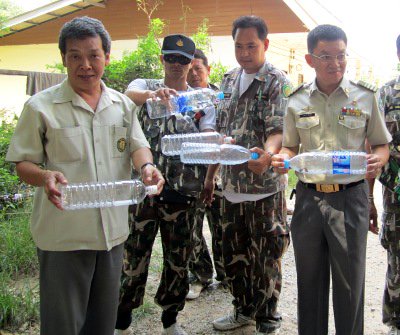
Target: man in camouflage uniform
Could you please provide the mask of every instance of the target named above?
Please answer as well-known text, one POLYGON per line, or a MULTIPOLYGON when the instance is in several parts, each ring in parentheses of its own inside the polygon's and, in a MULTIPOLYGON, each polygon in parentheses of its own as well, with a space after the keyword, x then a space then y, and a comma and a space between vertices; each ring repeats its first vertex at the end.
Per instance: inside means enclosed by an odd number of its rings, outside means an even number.
MULTIPOLYGON (((223 265, 222 252, 222 221, 221 204, 222 200, 220 187, 216 185, 216 190, 214 194, 215 199, 210 206, 205 206, 201 198, 198 200, 196 208, 194 236, 193 238, 194 246, 189 262, 190 280, 190 289, 186 299, 190 300, 195 299, 200 295, 201 291, 212 283, 213 273, 213 265, 207 245, 206 241, 203 235, 203 223, 205 214, 206 214, 212 238, 212 250, 214 265, 216 273, 216 280, 223 284, 225 283, 225 273, 223 265)), ((210 71, 208 60, 204 53, 200 50, 196 49, 190 70, 188 74, 187 80, 190 86, 194 88, 209 88, 219 92, 219 88, 208 82, 208 78, 210 71)))
MULTIPOLYGON (((189 287, 187 266, 193 243, 193 224, 196 201, 202 188, 205 173, 196 165, 185 165, 180 162, 179 156, 164 156, 161 152, 161 138, 165 135, 192 131, 194 126, 193 118, 188 115, 179 115, 155 119, 149 118, 145 102, 149 98, 157 98, 167 101, 171 95, 181 91, 191 90, 186 80, 196 46, 190 38, 182 35, 168 35, 163 42, 161 60, 164 66, 165 76, 164 80, 144 79, 136 79, 128 87, 126 94, 141 108, 138 117, 141 122, 144 133, 149 142, 155 163, 166 179, 165 189, 158 197, 148 198, 139 205, 130 207, 130 235, 125 245, 125 256, 121 287, 121 294, 116 329, 124 330, 128 328, 131 322, 131 311, 142 305, 152 248, 158 230, 160 230, 164 260, 160 284, 155 297, 156 303, 162 307, 163 335, 183 335, 187 333, 176 323, 177 313, 184 308, 185 300, 189 287)), ((199 125, 200 130, 215 130, 215 111, 212 107, 200 120, 199 125)), ((127 332, 117 331, 117 333, 127 334, 127 332)))
MULTIPOLYGON (((400 152, 400 75, 386 84, 380 90, 381 99, 384 106, 385 119, 387 127, 393 138, 390 148, 390 155, 389 162, 385 167, 381 175, 380 180, 385 187, 383 189, 383 204, 384 210, 382 218, 381 241, 382 246, 387 250, 387 254, 388 264, 383 301, 383 322, 390 327, 388 335, 400 335, 400 245, 400 235, 397 234, 400 232, 400 182, 399 178, 400 152)), ((398 57, 400 61, 400 34, 396 40, 397 52, 398 57)), ((371 209, 375 208, 373 201, 373 190, 370 190, 370 197, 371 209)))
MULTIPOLYGON (((281 317, 276 310, 281 288, 282 275, 280 261, 289 243, 289 231, 286 221, 286 206, 284 194, 286 179, 269 169, 272 155, 280 150, 281 146, 284 108, 283 98, 290 92, 290 84, 282 71, 278 70, 265 60, 265 52, 268 48, 267 29, 264 19, 254 16, 243 16, 234 21, 232 33, 235 45, 235 56, 241 67, 226 73, 220 87, 226 97, 218 107, 217 116, 217 128, 221 133, 233 137, 238 144, 259 153, 260 157, 256 160, 244 164, 221 167, 221 174, 224 199, 223 204, 223 256, 228 285, 233 296, 234 312, 213 321, 214 328, 221 330, 229 330, 253 323, 252 319, 256 319, 256 334, 277 334, 281 324, 281 317)), ((211 201, 214 173, 218 166, 211 166, 208 171, 205 184, 206 200, 211 201)))

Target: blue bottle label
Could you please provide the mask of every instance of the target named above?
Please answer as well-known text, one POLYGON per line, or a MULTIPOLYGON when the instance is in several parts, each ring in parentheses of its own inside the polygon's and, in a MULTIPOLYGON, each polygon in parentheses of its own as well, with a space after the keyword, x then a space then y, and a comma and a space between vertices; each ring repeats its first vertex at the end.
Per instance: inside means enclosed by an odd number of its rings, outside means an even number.
POLYGON ((334 154, 332 157, 333 174, 350 174, 350 155, 348 154, 334 154))

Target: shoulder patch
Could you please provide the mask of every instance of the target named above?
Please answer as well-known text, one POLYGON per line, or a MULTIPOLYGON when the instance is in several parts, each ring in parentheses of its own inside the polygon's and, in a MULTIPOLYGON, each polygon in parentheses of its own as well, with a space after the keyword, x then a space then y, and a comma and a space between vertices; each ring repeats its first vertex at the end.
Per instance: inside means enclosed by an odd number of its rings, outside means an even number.
POLYGON ((362 80, 359 80, 356 84, 359 86, 363 87, 375 93, 376 92, 378 91, 378 87, 372 84, 362 80))
POLYGON ((285 96, 285 98, 290 96, 293 90, 293 87, 289 84, 291 83, 285 83, 282 87, 282 94, 284 98, 285 96))
POLYGON ((302 83, 302 84, 298 86, 298 87, 293 90, 292 91, 291 93, 286 96, 288 97, 293 96, 293 95, 301 90, 305 85, 305 83, 302 83))

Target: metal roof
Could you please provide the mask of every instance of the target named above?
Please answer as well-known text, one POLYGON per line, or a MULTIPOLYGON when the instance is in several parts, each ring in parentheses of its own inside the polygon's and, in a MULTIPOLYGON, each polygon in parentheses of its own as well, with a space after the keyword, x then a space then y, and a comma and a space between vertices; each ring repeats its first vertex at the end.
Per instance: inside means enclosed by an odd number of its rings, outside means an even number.
POLYGON ((2 23, 3 28, 0 32, 0 38, 34 27, 49 21, 54 20, 89 7, 96 6, 105 8, 106 0, 58 0, 22 14, 2 23))

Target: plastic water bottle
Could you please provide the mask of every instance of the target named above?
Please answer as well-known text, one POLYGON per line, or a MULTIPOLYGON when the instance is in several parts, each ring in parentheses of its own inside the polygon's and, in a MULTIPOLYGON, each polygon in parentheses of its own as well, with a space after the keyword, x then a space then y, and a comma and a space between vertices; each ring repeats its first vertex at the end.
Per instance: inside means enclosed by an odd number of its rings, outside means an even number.
POLYGON ((248 149, 238 145, 227 144, 217 145, 219 144, 196 143, 183 143, 181 148, 180 157, 181 161, 186 164, 212 164, 235 165, 244 163, 252 159, 256 159, 259 157, 258 153, 253 153, 248 149))
POLYGON ((162 137, 161 144, 161 149, 163 154, 168 156, 179 155, 181 150, 182 143, 206 143, 217 144, 232 143, 232 137, 225 137, 217 132, 202 132, 198 133, 193 133, 181 134, 167 135, 162 137))
POLYGON ((159 98, 155 99, 148 99, 146 100, 148 114, 151 119, 155 119, 170 116, 175 114, 191 112, 198 110, 203 110, 217 103, 224 98, 223 92, 217 92, 208 88, 204 88, 196 90, 181 92, 176 96, 172 95, 170 99, 166 101, 164 101, 159 98))
POLYGON ((345 174, 362 175, 366 173, 367 160, 365 152, 332 151, 334 152, 309 152, 300 154, 293 157, 292 159, 284 161, 284 168, 291 168, 301 173, 308 174, 323 174, 328 175, 345 174))
POLYGON ((67 185, 62 185, 60 190, 61 194, 62 207, 67 210, 120 206, 124 206, 139 203, 148 195, 157 193, 157 185, 146 186, 139 180, 122 180, 124 181, 106 182, 95 182, 71 184, 67 185))

